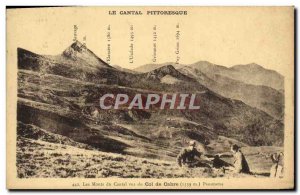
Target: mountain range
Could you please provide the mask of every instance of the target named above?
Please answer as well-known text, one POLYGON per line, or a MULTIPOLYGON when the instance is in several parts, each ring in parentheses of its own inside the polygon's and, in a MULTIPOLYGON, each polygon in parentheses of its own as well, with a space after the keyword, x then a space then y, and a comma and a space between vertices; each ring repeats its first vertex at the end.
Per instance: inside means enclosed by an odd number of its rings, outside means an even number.
MULTIPOLYGON (((189 65, 175 64, 176 69, 180 72, 192 78, 196 79, 200 83, 211 90, 225 97, 242 101, 251 106, 259 109, 267 113, 273 117, 282 120, 284 116, 284 77, 275 71, 266 69, 261 66, 256 64, 238 65, 229 68, 222 66, 213 64, 206 61, 201 61, 189 65)), ((142 72, 149 71, 153 71, 152 68, 164 67, 166 64, 159 64, 153 65, 149 64, 138 67, 134 70, 142 72)))
MULTIPOLYGON (((53 56, 40 55, 18 47, 18 105, 17 109, 18 131, 23 133, 19 136, 34 139, 38 139, 36 133, 32 133, 32 128, 39 132, 56 134, 78 143, 84 144, 90 148, 102 151, 133 155, 147 158, 174 159, 182 147, 192 138, 204 147, 207 152, 214 153, 229 150, 230 144, 237 142, 244 145, 261 146, 261 145, 282 146, 283 142, 283 88, 280 84, 282 77, 277 73, 263 68, 259 71, 257 65, 249 65, 254 68, 239 66, 224 69, 218 66, 206 64, 203 68, 200 62, 190 66, 175 67, 170 63, 145 72, 137 73, 123 70, 109 65, 79 42, 75 42, 59 55, 53 56), (93 113, 98 109, 99 98, 106 93, 122 93, 134 96, 137 92, 145 96, 151 93, 197 93, 196 101, 200 103, 200 111, 179 110, 100 110, 99 115, 95 117, 93 113), (272 80, 279 79, 274 83, 266 81, 270 74, 278 75, 272 80), (247 69, 250 74, 242 78, 239 74, 231 72, 237 71, 246 75, 247 69), (258 85, 258 82, 266 83, 269 85, 258 85), (265 80, 260 79, 265 72, 265 80), (225 138, 220 140, 220 135, 225 138), (252 95, 252 101, 248 96, 252 95)), ((64 144, 72 143, 69 141, 64 144)))
POLYGON ((249 84, 256 85, 261 85, 270 87, 280 91, 284 90, 284 85, 283 76, 277 72, 273 70, 266 69, 259 65, 254 63, 242 65, 236 65, 228 68, 224 66, 218 65, 205 61, 199 61, 199 62, 192 64, 187 65, 181 64, 170 63, 154 64, 149 64, 143 65, 132 70, 139 72, 148 72, 163 66, 169 65, 173 65, 176 69, 180 69, 184 67, 188 67, 196 69, 209 77, 212 77, 216 75, 220 75, 226 77, 249 84))

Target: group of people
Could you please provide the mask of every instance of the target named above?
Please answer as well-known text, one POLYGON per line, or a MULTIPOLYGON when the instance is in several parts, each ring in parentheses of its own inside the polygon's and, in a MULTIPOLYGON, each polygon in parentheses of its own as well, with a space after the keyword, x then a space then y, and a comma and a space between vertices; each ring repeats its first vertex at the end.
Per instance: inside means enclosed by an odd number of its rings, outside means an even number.
MULTIPOLYGON (((177 162, 180 167, 185 166, 190 168, 195 167, 206 167, 210 168, 221 169, 225 172, 227 170, 236 173, 252 174, 247 161, 239 146, 234 143, 231 147, 231 151, 233 159, 234 159, 233 164, 231 164, 221 159, 222 155, 218 154, 213 156, 209 155, 205 155, 196 148, 196 141, 193 140, 189 142, 189 146, 183 149, 177 157, 177 162)), ((273 164, 270 171, 270 177, 282 177, 283 171, 283 152, 278 154, 272 154, 271 157, 273 164)))

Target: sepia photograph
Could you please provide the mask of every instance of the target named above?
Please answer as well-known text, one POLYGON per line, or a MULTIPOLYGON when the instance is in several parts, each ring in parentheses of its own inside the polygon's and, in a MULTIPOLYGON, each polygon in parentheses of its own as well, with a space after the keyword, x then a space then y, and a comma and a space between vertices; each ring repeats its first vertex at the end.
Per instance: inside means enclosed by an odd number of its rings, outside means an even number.
POLYGON ((178 7, 84 7, 54 7, 6 8, 7 64, 7 178, 7 189, 183 189, 187 190, 216 189, 294 189, 294 184, 294 39, 294 7, 178 7))

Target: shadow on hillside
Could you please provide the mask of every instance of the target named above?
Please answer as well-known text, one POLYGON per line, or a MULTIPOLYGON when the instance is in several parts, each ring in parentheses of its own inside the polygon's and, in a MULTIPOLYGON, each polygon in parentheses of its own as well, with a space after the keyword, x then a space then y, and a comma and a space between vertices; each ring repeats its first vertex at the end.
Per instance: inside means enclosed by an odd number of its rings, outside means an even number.
POLYGON ((105 136, 99 131, 90 128, 78 120, 74 119, 64 116, 58 114, 50 111, 41 110, 37 108, 31 107, 26 105, 18 104, 17 111, 17 120, 25 124, 32 124, 40 128, 53 133, 68 137, 72 139, 77 142, 87 144, 101 151, 107 152, 120 153, 124 153, 124 150, 130 146, 122 142, 105 136))

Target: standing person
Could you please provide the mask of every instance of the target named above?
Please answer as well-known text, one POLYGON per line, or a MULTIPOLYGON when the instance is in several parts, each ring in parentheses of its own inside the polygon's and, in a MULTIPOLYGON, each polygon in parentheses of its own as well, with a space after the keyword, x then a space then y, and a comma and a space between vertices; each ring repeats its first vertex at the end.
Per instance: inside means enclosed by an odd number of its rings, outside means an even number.
POLYGON ((97 107, 95 107, 93 111, 91 113, 92 117, 94 118, 96 126, 99 122, 100 114, 100 113, 97 107))
POLYGON ((249 166, 243 153, 241 152, 240 147, 235 144, 231 146, 231 151, 233 154, 234 160, 233 167, 230 167, 230 170, 232 170, 237 173, 244 173, 249 174, 251 173, 250 170, 249 166))
POLYGON ((275 154, 277 153, 271 155, 271 159, 273 163, 273 164, 270 170, 270 177, 277 178, 284 176, 283 175, 283 154, 281 151, 279 154, 275 154))

